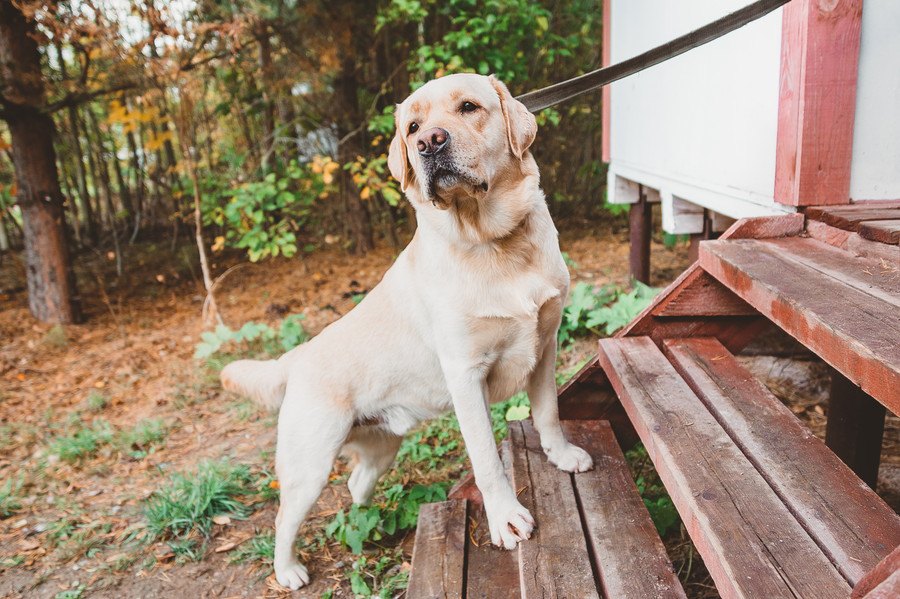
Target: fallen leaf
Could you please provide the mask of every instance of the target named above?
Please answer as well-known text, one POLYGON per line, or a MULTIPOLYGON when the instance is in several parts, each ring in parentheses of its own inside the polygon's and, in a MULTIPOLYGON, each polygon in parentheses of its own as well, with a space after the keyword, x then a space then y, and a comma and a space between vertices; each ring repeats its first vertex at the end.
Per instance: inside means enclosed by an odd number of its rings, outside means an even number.
POLYGON ((20 546, 23 551, 31 551, 36 549, 40 547, 40 542, 37 540, 26 540, 28 541, 23 540, 20 545, 20 546))
POLYGON ((224 526, 231 524, 231 520, 229 516, 224 515, 213 516, 212 521, 216 524, 224 526))
POLYGON ((215 548, 214 553, 220 553, 225 552, 235 548, 237 543, 231 542, 227 542, 215 548))

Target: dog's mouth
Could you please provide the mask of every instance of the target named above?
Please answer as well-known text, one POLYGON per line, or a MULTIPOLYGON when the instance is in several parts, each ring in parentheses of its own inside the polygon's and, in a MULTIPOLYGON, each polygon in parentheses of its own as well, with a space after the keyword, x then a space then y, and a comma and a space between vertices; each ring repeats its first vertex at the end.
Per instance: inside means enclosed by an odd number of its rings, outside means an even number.
POLYGON ((445 206, 449 204, 449 200, 460 191, 473 196, 479 193, 486 193, 489 188, 488 182, 451 164, 447 163, 433 166, 427 180, 428 199, 435 205, 441 204, 445 206))

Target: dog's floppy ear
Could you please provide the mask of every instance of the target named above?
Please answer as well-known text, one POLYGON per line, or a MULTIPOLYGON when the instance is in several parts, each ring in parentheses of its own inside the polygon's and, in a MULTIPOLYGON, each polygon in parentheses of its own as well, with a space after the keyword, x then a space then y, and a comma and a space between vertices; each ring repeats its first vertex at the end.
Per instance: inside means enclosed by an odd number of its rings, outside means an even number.
POLYGON ((491 74, 490 81, 499 97, 502 111, 506 126, 510 148, 514 155, 521 160, 536 137, 537 127, 535 116, 520 102, 513 97, 504 83, 491 74))
POLYGON ((388 157, 388 167, 391 174, 400 184, 402 190, 405 192, 414 177, 408 158, 406 145, 403 138, 403 133, 400 128, 399 111, 399 104, 395 112, 395 135, 390 145, 388 157))

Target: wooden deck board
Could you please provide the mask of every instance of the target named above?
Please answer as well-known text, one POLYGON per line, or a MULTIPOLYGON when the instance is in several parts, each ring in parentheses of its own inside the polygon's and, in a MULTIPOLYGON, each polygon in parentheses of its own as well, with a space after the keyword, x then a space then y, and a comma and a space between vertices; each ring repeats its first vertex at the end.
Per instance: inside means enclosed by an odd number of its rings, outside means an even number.
POLYGON ((900 518, 833 453, 817 438, 774 396, 756 379, 715 339, 667 340, 665 347, 673 365, 726 431, 850 583, 854 585, 900 543, 900 518))
POLYGON ((420 510, 417 534, 412 560, 412 570, 407 593, 408 597, 424 597, 436 599, 463 599, 466 514, 466 501, 446 501, 446 502, 423 505, 420 510))
POLYGON ((900 215, 896 219, 890 220, 874 220, 861 223, 858 232, 863 238, 887 244, 896 244, 900 243, 900 215))
POLYGON ((554 598, 569 598, 600 599, 580 519, 571 476, 549 463, 541 447, 538 433, 529 422, 512 422, 509 426, 510 441, 513 448, 513 483, 522 504, 529 509, 537 522, 537 526, 530 540, 520 544, 518 550, 523 599, 554 598))
POLYGON ((876 277, 866 280, 861 276, 851 279, 846 278, 848 268, 859 265, 858 275, 882 268, 882 264, 847 255, 829 257, 834 248, 808 239, 786 248, 787 241, 736 240, 706 242, 701 246, 700 263, 702 267, 770 319, 894 412, 900 411, 900 309, 890 300, 891 287, 876 277), (865 291, 859 287, 871 283, 872 289, 865 291))
POLYGON ((600 360, 643 441, 662 479, 723 597, 787 597, 846 598, 851 591, 848 584, 790 512, 649 338, 639 337, 600 340, 600 360))
POLYGON ((608 423, 604 421, 567 421, 562 424, 569 441, 582 447, 593 457, 595 470, 573 476, 584 523, 584 529, 592 550, 591 554, 600 578, 605 598, 678 599, 685 595, 661 540, 633 481, 630 470, 608 423))
MULTIPOLYGON (((467 554, 466 599, 521 599, 518 560, 516 552, 502 549, 492 546, 487 519, 482 504, 474 504, 470 502, 466 533, 468 537, 467 554)), ((512 471, 512 462, 510 442, 508 438, 501 443, 500 453, 509 476, 512 471)))

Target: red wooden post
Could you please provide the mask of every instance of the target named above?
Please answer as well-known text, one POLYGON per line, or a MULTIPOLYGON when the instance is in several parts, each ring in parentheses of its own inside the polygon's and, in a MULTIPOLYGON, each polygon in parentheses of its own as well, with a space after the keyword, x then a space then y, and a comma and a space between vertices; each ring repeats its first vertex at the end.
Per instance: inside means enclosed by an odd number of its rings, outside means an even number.
POLYGON ((796 206, 848 203, 852 146, 862 9, 862 0, 794 0, 784 8, 783 19, 780 91, 776 153, 775 198, 779 203, 796 206))
POLYGON ((650 277, 650 247, 652 228, 652 204, 647 201, 646 194, 642 185, 639 185, 639 201, 630 205, 629 228, 630 240, 629 259, 631 276, 639 281, 649 285, 650 277))

